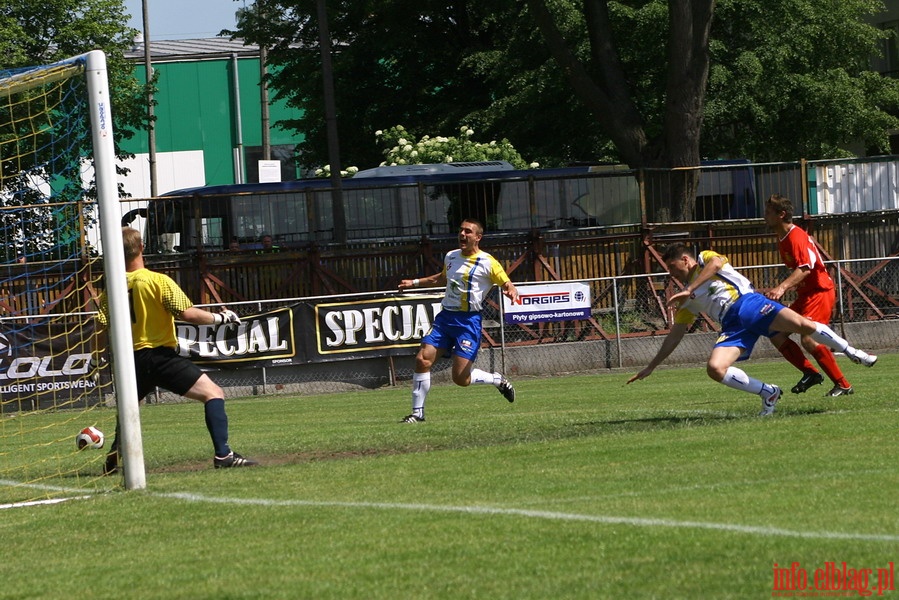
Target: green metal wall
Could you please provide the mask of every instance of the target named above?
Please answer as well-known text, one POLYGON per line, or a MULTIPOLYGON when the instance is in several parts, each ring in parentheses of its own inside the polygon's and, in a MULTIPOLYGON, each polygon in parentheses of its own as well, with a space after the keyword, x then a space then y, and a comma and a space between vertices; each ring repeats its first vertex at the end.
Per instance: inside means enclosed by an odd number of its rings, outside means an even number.
MULTIPOLYGON (((233 84, 233 62, 229 57, 221 59, 154 63, 153 67, 159 74, 156 111, 156 148, 158 153, 203 149, 206 185, 212 185, 235 183, 233 164, 233 150, 238 144, 237 125, 235 116, 236 106, 233 84)), ((239 83, 241 123, 244 147, 261 146, 261 96, 259 84, 259 58, 239 58, 237 62, 239 83)), ((282 100, 270 103, 270 141, 272 145, 294 145, 302 140, 302 136, 296 136, 282 130, 275 125, 279 120, 299 118, 300 110, 288 108, 282 100)), ((123 144, 123 149, 136 154, 149 153, 147 135, 139 133, 123 144)), ((145 80, 144 64, 136 64, 135 76, 140 82, 145 80)))

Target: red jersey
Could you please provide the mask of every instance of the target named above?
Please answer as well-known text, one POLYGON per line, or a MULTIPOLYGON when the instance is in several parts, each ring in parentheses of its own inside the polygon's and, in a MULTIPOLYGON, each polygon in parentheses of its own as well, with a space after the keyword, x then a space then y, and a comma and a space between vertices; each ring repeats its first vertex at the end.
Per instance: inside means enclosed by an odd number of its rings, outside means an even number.
POLYGON ((781 256, 786 266, 792 270, 802 267, 807 267, 810 273, 797 288, 797 294, 801 296, 834 289, 834 284, 815 245, 805 231, 794 225, 783 238, 779 240, 778 247, 781 256))

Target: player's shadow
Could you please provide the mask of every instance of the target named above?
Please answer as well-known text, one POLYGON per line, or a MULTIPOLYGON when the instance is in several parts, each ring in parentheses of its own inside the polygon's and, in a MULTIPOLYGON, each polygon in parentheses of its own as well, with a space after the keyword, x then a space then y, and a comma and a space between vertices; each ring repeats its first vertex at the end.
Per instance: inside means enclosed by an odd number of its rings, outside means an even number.
POLYGON ((818 407, 782 407, 778 406, 777 412, 771 417, 761 417, 753 410, 715 413, 691 414, 671 414, 631 418, 581 422, 572 424, 576 427, 582 430, 593 429, 598 433, 605 432, 609 430, 624 430, 634 431, 658 429, 673 429, 688 426, 710 425, 748 419, 764 419, 786 417, 803 416, 828 413, 829 409, 818 407))
POLYGON ((623 430, 635 431, 671 429, 689 426, 700 425, 744 419, 745 415, 736 414, 704 415, 666 415, 621 419, 613 419, 598 421, 591 421, 573 424, 576 428, 593 429, 597 433, 605 433, 611 431, 619 431, 623 430))

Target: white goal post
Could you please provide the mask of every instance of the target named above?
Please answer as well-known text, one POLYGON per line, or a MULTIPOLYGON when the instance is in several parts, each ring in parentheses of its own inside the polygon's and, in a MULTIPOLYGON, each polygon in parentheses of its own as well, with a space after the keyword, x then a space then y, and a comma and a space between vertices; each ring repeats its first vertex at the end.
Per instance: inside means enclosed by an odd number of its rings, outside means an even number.
POLYGON ((90 107, 101 237, 103 244, 103 261, 109 309, 110 344, 113 357, 129 357, 113 361, 114 375, 117 382, 116 397, 121 439, 120 450, 123 458, 126 489, 144 489, 146 483, 137 389, 132 383, 136 381, 128 299, 116 177, 111 105, 105 54, 96 49, 86 54, 86 70, 90 107))

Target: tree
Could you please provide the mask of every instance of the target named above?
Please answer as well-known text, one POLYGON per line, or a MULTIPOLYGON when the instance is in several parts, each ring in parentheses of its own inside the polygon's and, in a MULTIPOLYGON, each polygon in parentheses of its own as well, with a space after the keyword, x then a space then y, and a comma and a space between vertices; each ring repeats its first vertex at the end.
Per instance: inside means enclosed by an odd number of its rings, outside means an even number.
POLYGON ((870 59, 880 53, 880 46, 887 33, 867 24, 868 18, 884 8, 879 0, 718 0, 711 50, 713 58, 702 146, 706 156, 738 156, 760 161, 794 160, 798 158, 835 158, 850 155, 849 146, 861 142, 869 152, 882 153, 889 150, 887 131, 899 127, 895 114, 899 101, 899 81, 871 71, 870 59))
MULTIPOLYGON (((129 138, 137 131, 146 128, 145 89, 134 79, 132 66, 124 58, 125 51, 131 47, 136 31, 127 27, 127 19, 122 0, 47 0, 43 2, 28 0, 7 0, 0 8, 0 63, 7 69, 48 64, 98 48, 106 53, 116 141, 129 138)), ((0 156, 3 165, 4 193, 12 189, 24 192, 18 195, 2 194, 0 200, 2 206, 32 205, 45 201, 40 192, 17 180, 16 162, 5 155, 7 146, 3 145, 4 156, 0 156)), ((26 237, 31 238, 32 250, 38 251, 52 243, 39 237, 53 227, 50 219, 79 221, 75 215, 53 215, 51 211, 44 211, 47 215, 45 224, 33 223, 26 237)), ((62 193, 81 198, 83 194, 81 187, 79 165, 75 162, 72 181, 62 187, 62 193)), ((11 228, 3 227, 7 235, 21 226, 13 222, 11 228)), ((0 119, 9 128, 10 114, 2 114, 0 119)), ((97 197, 93 184, 87 193, 88 197, 97 197)), ((3 129, 4 135, 14 135, 13 129, 3 129)), ((7 254, 16 250, 7 245, 7 254)), ((21 223, 21 218, 13 217, 13 221, 21 223)))
POLYGON ((46 0, 40 3, 29 0, 7 0, 0 9, 0 64, 9 69, 50 63, 96 49, 102 49, 106 56, 117 139, 129 139, 135 132, 146 128, 146 89, 133 77, 133 65, 125 59, 125 53, 131 49, 137 31, 127 26, 128 16, 125 12, 123 0, 46 0))
POLYGON ((414 141, 415 134, 400 124, 385 130, 377 130, 374 135, 383 148, 384 159, 380 166, 392 166, 410 164, 432 164, 457 162, 506 161, 518 169, 535 168, 540 165, 536 163, 527 163, 521 155, 507 139, 495 140, 488 142, 476 142, 473 138, 475 131, 467 125, 461 125, 458 136, 436 136, 424 135, 418 141, 414 141))
MULTIPOLYGON (((698 166, 702 158, 741 157, 760 160, 837 157, 861 139, 875 150, 886 150, 886 131, 897 126, 898 82, 869 71, 867 64, 883 35, 864 20, 878 10, 879 0, 527 0, 486 0, 449 3, 403 0, 331 1, 341 141, 348 163, 366 167, 377 160, 369 132, 397 122, 419 131, 446 131, 464 122, 486 136, 510 139, 521 153, 548 166, 582 162, 612 161, 650 170, 648 186, 671 219, 691 219, 696 177, 689 171, 670 177, 652 169, 698 166)), ((325 149, 322 120, 319 69, 310 0, 265 0, 276 12, 260 21, 242 21, 241 32, 248 39, 272 43, 279 74, 272 76, 274 86, 308 113, 301 120, 284 125, 308 136, 301 145, 303 160, 322 165, 325 149)))
MULTIPOLYGON (((432 131, 455 131, 473 107, 490 105, 492 92, 486 85, 482 75, 465 65, 465 58, 475 52, 490 51, 508 23, 493 14, 498 5, 514 5, 512 0, 491 1, 483 3, 430 0, 329 0, 329 25, 335 54, 333 63, 342 163, 363 168, 373 167, 383 159, 371 133, 401 122, 411 130, 432 131)), ((236 35, 267 48, 271 87, 278 98, 304 112, 299 119, 281 122, 280 126, 297 131, 304 137, 298 144, 301 163, 310 168, 328 163, 315 0, 266 0, 260 11, 258 4, 239 11, 236 35)), ((504 137, 488 130, 485 135, 504 137)))
MULTIPOLYGON (((709 43, 714 0, 675 0, 669 4, 666 68, 659 126, 655 133, 647 128, 650 122, 638 105, 624 61, 617 46, 608 2, 603 0, 585 0, 584 13, 589 49, 586 65, 567 44, 544 0, 528 0, 528 5, 556 62, 560 65, 576 95, 612 140, 623 161, 632 168, 691 167, 700 165, 700 138, 706 85, 710 66, 709 43)), ((698 171, 684 170, 661 177, 647 188, 670 202, 670 219, 691 221, 698 178, 698 171)), ((643 7, 657 8, 657 3, 649 2, 643 7)))
MULTIPOLYGON (((870 71, 868 64, 884 34, 864 21, 882 7, 878 0, 763 0, 718 0, 709 0, 633 1, 585 0, 582 14, 566 1, 527 0, 529 8, 553 56, 578 99, 612 141, 621 160, 633 168, 697 167, 701 157, 746 157, 758 160, 794 160, 800 157, 824 158, 849 154, 844 148, 860 139, 880 152, 888 147, 886 133, 899 125, 894 115, 899 105, 899 82, 870 71)), ((698 172, 687 170, 665 175, 648 170, 647 190, 656 196, 653 206, 669 205, 656 219, 690 220, 693 213, 698 172)))
MULTIPOLYGON (((844 156, 862 140, 871 152, 887 151, 886 133, 896 127, 898 81, 870 71, 870 59, 878 53, 886 33, 868 24, 882 7, 878 0, 717 0, 709 38, 710 68, 701 124, 700 155, 704 158, 740 157, 762 162, 844 156)), ((545 164, 579 161, 628 161, 622 148, 611 144, 605 121, 622 121, 621 115, 636 106, 648 141, 658 139, 665 131, 671 29, 668 0, 632 0, 579 2, 546 0, 543 15, 558 31, 562 43, 586 74, 602 85, 608 85, 606 59, 595 60, 594 39, 614 48, 622 72, 632 104, 614 105, 598 114, 569 83, 570 75, 549 55, 542 33, 533 31, 533 11, 522 9, 517 28, 505 30, 497 51, 474 53, 466 62, 484 75, 494 94, 491 104, 475 110, 466 120, 480 130, 501 130, 525 154, 545 164), (589 31, 589 10, 600 11, 606 6, 608 21, 593 19, 604 27, 597 34, 589 31)))

